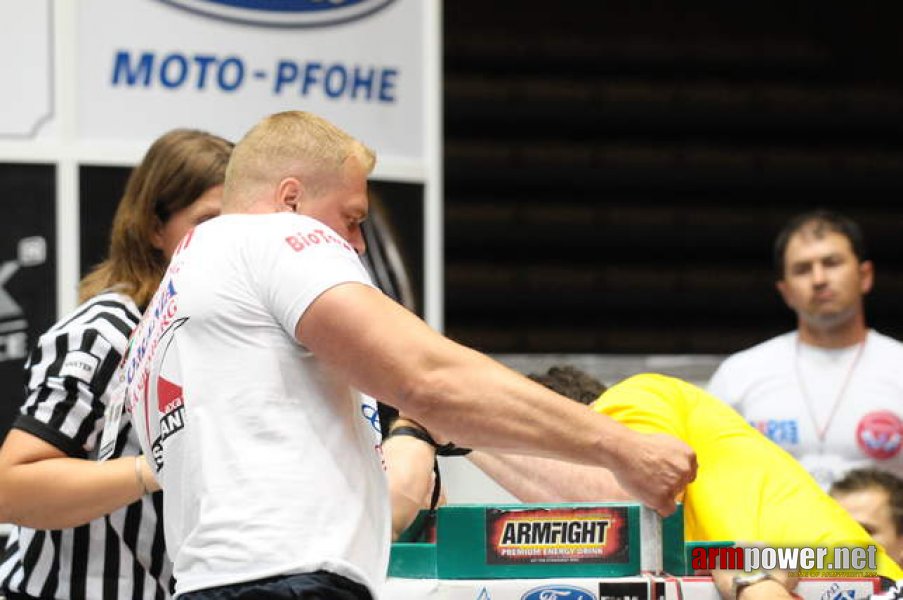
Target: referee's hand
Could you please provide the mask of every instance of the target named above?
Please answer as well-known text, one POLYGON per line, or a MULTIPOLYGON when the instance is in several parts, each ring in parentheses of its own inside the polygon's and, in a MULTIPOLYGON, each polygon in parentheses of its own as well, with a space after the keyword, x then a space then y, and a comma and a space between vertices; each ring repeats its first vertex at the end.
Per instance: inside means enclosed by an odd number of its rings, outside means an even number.
POLYGON ((147 459, 144 455, 136 457, 140 471, 139 477, 141 482, 145 488, 147 492, 152 493, 160 490, 161 488, 157 480, 154 472, 147 459))

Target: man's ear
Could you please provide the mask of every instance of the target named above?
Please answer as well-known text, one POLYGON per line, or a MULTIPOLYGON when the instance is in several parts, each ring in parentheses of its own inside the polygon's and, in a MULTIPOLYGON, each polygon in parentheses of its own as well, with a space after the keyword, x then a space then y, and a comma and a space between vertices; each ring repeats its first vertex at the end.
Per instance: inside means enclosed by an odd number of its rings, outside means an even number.
POLYGON ((860 290, 863 296, 864 295, 868 294, 872 289, 874 281, 874 267, 872 261, 866 260, 859 264, 860 284, 860 290))
POLYGON ((294 177, 286 177, 279 182, 275 193, 277 206, 279 211, 297 212, 297 208, 300 204, 304 194, 304 189, 300 181, 294 177))
POLYGON ((775 282, 775 286, 784 301, 788 306, 792 308, 789 301, 788 292, 788 288, 787 284, 785 280, 782 279, 775 282))

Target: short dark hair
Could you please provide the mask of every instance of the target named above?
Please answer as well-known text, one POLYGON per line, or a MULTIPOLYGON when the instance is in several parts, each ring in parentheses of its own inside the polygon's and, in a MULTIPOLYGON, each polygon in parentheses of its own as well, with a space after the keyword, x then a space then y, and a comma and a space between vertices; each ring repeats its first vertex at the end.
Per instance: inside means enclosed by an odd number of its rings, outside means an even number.
POLYGON ((605 385, 588 374, 570 365, 553 366, 544 374, 530 374, 526 376, 568 398, 587 405, 593 402, 607 389, 605 385))
POLYGON ((858 468, 850 471, 841 479, 833 483, 829 492, 833 496, 871 489, 879 489, 887 492, 889 506, 897 535, 903 534, 903 479, 887 471, 874 468, 858 468))
POLYGON ((774 265, 777 279, 782 279, 785 274, 785 256, 787 247, 791 238, 795 234, 804 230, 809 230, 817 237, 822 237, 828 233, 839 233, 848 239, 854 254, 860 263, 868 259, 867 250, 861 229, 857 223, 847 217, 835 212, 822 209, 812 211, 800 214, 792 218, 782 229, 776 238, 774 245, 774 265))

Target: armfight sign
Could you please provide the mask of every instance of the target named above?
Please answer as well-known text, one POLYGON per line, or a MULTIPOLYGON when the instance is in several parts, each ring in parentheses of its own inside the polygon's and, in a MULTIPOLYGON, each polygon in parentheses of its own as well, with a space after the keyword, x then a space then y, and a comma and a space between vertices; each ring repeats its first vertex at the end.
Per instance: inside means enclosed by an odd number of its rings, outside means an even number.
POLYGON ((643 527, 640 504, 625 503, 617 505, 533 505, 528 508, 515 505, 458 505, 442 507, 438 517, 437 573, 439 578, 464 579, 528 578, 566 576, 574 577, 595 575, 624 576, 639 574, 643 567, 641 531, 643 527))

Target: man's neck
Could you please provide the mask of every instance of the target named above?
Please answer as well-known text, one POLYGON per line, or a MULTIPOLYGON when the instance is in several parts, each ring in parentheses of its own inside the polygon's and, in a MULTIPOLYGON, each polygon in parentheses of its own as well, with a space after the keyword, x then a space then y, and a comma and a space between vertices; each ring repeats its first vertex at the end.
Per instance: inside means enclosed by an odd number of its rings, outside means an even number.
POLYGON ((798 332, 800 341, 808 345, 825 348, 840 348, 852 346, 864 341, 868 333, 868 329, 861 314, 846 322, 831 328, 819 327, 801 320, 798 323, 798 332))

